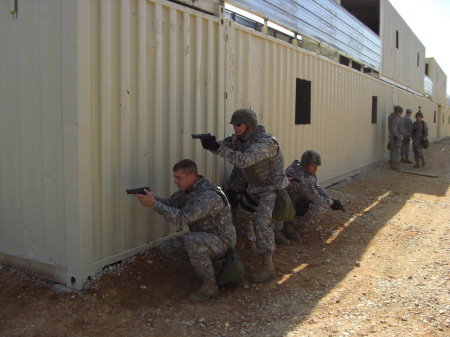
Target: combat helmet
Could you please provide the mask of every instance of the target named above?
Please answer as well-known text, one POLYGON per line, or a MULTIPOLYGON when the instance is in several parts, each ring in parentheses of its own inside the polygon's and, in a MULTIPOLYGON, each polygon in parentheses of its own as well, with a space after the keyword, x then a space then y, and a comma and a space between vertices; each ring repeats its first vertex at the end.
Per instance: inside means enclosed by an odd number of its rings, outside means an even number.
POLYGON ((423 113, 419 111, 419 113, 418 111, 415 115, 415 117, 417 117, 419 116, 423 118, 423 113))
POLYGON ((256 114, 253 110, 249 109, 237 109, 233 114, 231 118, 230 124, 241 123, 247 124, 250 128, 254 129, 258 127, 258 122, 256 114))
POLYGON ((302 155, 300 163, 302 166, 309 165, 307 164, 311 165, 320 166, 321 164, 321 158, 319 153, 315 151, 311 150, 306 150, 302 155))

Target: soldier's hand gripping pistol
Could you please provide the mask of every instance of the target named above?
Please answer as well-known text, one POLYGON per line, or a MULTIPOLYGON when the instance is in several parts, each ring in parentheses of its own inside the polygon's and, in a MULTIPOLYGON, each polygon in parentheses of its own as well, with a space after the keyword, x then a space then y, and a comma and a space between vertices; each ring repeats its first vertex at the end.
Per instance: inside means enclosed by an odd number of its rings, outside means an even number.
POLYGON ((205 134, 193 134, 190 136, 194 139, 200 139, 203 147, 205 149, 213 151, 217 151, 217 150, 220 146, 220 145, 216 140, 215 136, 213 136, 209 133, 205 134))

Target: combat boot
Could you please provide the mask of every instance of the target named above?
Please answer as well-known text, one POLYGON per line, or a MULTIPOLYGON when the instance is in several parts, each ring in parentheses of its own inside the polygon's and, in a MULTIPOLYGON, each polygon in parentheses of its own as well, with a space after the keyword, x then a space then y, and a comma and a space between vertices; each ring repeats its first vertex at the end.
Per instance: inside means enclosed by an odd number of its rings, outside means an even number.
POLYGON ((191 302, 201 302, 206 301, 209 299, 218 295, 218 286, 214 277, 213 275, 212 277, 206 278, 203 279, 203 283, 201 287, 196 291, 189 296, 188 299, 191 302))
POLYGON ((422 167, 425 167, 425 162, 423 158, 422 161, 422 167))
POLYGON ((300 239, 300 235, 299 234, 294 228, 293 224, 292 223, 288 223, 287 225, 286 223, 284 227, 285 237, 289 239, 296 240, 300 239))
POLYGON ((274 277, 275 277, 275 272, 272 260, 272 254, 268 254, 266 255, 262 255, 262 264, 261 269, 253 273, 249 276, 249 280, 254 283, 260 283, 265 282, 269 280, 274 277))
POLYGON ((401 158, 400 162, 405 162, 405 160, 404 156, 401 156, 401 158))
POLYGON ((274 235, 275 243, 279 245, 290 245, 290 241, 285 237, 284 237, 282 232, 279 230, 275 229, 274 231, 274 235))
POLYGON ((416 162, 416 164, 412 166, 415 168, 419 168, 420 167, 419 162, 416 162))
POLYGON ((246 243, 245 247, 241 250, 239 251, 239 255, 242 257, 246 257, 255 256, 256 254, 256 243, 257 242, 248 240, 246 243))
POLYGON ((404 162, 407 163, 412 163, 414 162, 410 161, 408 156, 406 156, 404 162))

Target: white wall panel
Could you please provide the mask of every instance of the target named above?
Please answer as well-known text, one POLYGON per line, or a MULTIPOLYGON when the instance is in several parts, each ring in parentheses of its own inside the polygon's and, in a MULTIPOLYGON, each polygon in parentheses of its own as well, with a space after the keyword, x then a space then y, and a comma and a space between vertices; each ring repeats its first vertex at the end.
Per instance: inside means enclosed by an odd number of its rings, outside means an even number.
POLYGON ((227 85, 227 113, 239 108, 251 108, 257 113, 260 123, 281 142, 286 167, 293 160, 299 158, 304 151, 311 149, 319 151, 323 156, 323 164, 319 173, 320 179, 324 181, 349 174, 354 170, 364 167, 384 158, 387 139, 385 120, 390 112, 392 100, 393 87, 361 73, 332 62, 327 59, 305 51, 273 38, 268 38, 263 34, 245 28, 228 21, 226 25, 228 34, 236 39, 232 43, 233 48, 227 48, 227 56, 230 64, 236 63, 236 73, 227 73, 227 81, 232 82, 227 85), (295 125, 295 86, 296 78, 304 79, 312 82, 311 125, 295 125), (378 124, 371 124, 371 112, 372 96, 378 96, 378 124))
POLYGON ((381 35, 383 48, 381 70, 382 76, 387 78, 391 81, 402 85, 419 93, 423 93, 424 89, 425 59, 425 47, 406 23, 388 0, 382 0, 380 5, 381 15, 381 35), (398 34, 398 49, 397 46, 397 32, 398 34))

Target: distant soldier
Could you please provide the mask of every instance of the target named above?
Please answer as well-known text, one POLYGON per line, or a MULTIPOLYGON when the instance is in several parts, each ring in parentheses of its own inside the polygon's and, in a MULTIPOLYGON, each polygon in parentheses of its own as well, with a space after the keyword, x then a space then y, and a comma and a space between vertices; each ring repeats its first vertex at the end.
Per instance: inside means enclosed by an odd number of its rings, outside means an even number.
MULTIPOLYGON (((290 196, 296 211, 296 215, 292 221, 284 223, 283 231, 288 239, 297 239, 300 237, 297 230, 304 228, 307 223, 312 223, 324 209, 323 207, 329 207, 333 210, 340 210, 344 211, 344 207, 340 201, 331 197, 322 187, 318 185, 316 174, 317 169, 321 164, 321 158, 319 153, 315 151, 309 150, 303 153, 300 161, 294 160, 290 166, 286 169, 286 173, 290 182, 287 188, 286 188, 290 196)), ((280 228, 280 224, 276 223, 276 228, 280 228)))
POLYGON ((398 165, 400 161, 401 157, 401 148, 403 141, 404 136, 403 125, 401 115, 403 111, 402 107, 398 105, 394 107, 394 111, 388 118, 389 139, 390 151, 390 168, 393 170, 399 170, 398 165))
POLYGON ((413 162, 409 160, 410 146, 412 129, 412 125, 413 123, 411 119, 412 110, 408 108, 409 109, 406 109, 405 115, 402 117, 403 125, 404 136, 402 145, 401 150, 401 162, 407 163, 411 163, 413 162))
POLYGON ((258 128, 258 122, 255 112, 249 109, 239 109, 233 113, 230 123, 234 128, 235 134, 218 143, 213 135, 202 139, 202 146, 206 149, 218 154, 240 171, 248 185, 242 198, 251 207, 244 209, 241 202, 237 211, 237 217, 242 213, 249 213, 249 209, 254 210, 254 223, 247 224, 246 232, 250 235, 245 238, 247 245, 256 247, 257 254, 260 255, 262 264, 260 269, 249 276, 249 281, 257 283, 266 281, 276 276, 272 260, 272 255, 275 249, 272 213, 275 205, 277 195, 276 190, 284 188, 289 184, 284 171, 282 153, 279 145, 275 138, 258 128))
POLYGON ((143 206, 153 207, 154 211, 161 215, 167 220, 178 226, 178 231, 182 230, 182 225, 187 225, 190 232, 164 241, 159 247, 164 254, 177 261, 184 262, 190 262, 197 273, 203 280, 202 286, 187 299, 192 302, 201 302, 218 295, 218 286, 215 279, 212 260, 219 259, 225 257, 227 249, 236 245, 236 233, 233 225, 230 207, 226 197, 220 188, 198 174, 195 162, 185 159, 175 164, 173 168, 174 183, 178 186, 178 190, 167 199, 156 197, 153 193, 146 190, 146 195, 135 194, 143 206))
POLYGON ((414 158, 416 163, 412 167, 419 168, 420 166, 420 159, 422 162, 422 167, 424 167, 425 163, 423 151, 423 142, 428 139, 428 127, 425 121, 423 121, 423 115, 420 111, 415 114, 416 121, 412 124, 412 138, 413 142, 412 149, 413 147, 414 158))

